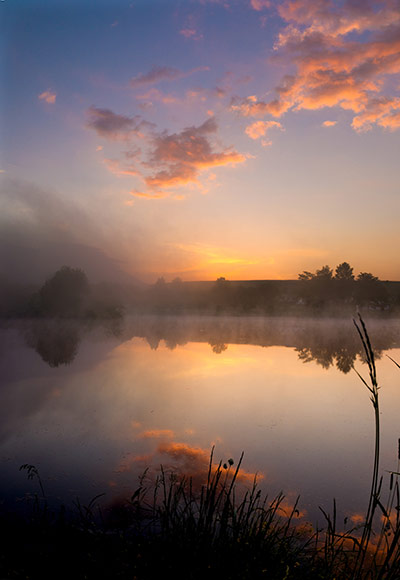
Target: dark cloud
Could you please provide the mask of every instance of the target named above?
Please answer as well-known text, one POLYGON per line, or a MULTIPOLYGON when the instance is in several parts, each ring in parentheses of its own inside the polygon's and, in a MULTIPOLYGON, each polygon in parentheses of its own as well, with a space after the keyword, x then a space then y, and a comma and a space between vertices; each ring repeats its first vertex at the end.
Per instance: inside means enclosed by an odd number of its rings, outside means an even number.
POLYGON ((151 70, 145 74, 141 74, 131 79, 130 83, 132 87, 140 87, 144 85, 153 84, 166 80, 171 81, 181 77, 183 75, 182 71, 175 68, 162 66, 153 66, 151 70))
POLYGON ((153 66, 149 72, 139 75, 131 79, 130 84, 133 88, 156 84, 163 81, 171 81, 186 77, 194 73, 209 70, 208 66, 197 67, 186 72, 180 70, 172 67, 160 66, 153 66))
POLYGON ((91 106, 87 111, 88 120, 86 124, 86 127, 93 129, 102 137, 114 140, 126 140, 134 133, 139 134, 151 125, 143 121, 139 115, 132 118, 127 116, 117 114, 108 109, 104 109, 91 106))

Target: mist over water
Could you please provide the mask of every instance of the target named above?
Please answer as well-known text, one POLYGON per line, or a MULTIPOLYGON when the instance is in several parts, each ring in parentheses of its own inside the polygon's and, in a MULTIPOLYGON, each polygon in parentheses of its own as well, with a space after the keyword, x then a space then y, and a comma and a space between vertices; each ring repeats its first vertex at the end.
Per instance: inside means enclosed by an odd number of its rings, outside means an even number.
MULTIPOLYGON (((1 494, 9 500, 20 497, 34 486, 18 468, 25 463, 37 465, 50 502, 70 502, 78 496, 85 501, 102 492, 108 504, 132 494, 143 471, 150 466, 149 478, 160 464, 200 480, 206 472, 211 448, 215 445, 215 460, 236 460, 245 451, 240 480, 248 486, 257 472, 261 486, 272 495, 282 490, 291 502, 300 493, 305 518, 319 519, 318 504, 329 508, 334 497, 343 511, 351 517, 364 510, 373 458, 373 416, 368 394, 351 366, 366 376, 362 348, 351 319, 331 319, 219 316, 160 316, 151 314, 97 323, 68 320, 37 320, 3 324, 1 331, 0 370, 2 378, 0 421, 1 494)), ((400 361, 400 323, 397 319, 366 319, 371 339, 377 355, 378 380, 381 387, 382 429, 382 469, 396 470, 398 433, 399 371, 386 355, 400 361)))

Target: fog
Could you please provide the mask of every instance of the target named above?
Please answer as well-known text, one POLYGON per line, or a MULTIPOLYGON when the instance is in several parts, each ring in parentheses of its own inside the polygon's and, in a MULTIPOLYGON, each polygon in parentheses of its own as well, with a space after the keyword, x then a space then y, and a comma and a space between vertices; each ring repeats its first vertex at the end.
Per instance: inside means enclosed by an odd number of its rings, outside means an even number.
POLYGON ((40 284, 63 265, 83 269, 92 282, 112 281, 118 283, 135 281, 132 277, 124 271, 122 263, 107 254, 102 248, 106 247, 106 239, 99 226, 96 226, 84 210, 71 202, 67 202, 53 191, 46 191, 26 181, 10 179, 2 175, 0 198, 0 278, 10 283, 27 284, 40 284))

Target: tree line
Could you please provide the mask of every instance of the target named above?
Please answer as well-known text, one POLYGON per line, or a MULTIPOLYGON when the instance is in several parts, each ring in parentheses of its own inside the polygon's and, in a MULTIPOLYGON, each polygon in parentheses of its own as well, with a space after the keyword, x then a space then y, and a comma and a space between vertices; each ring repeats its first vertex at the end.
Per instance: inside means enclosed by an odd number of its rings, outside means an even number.
POLYGON ((388 288, 388 284, 383 282, 376 276, 369 272, 360 272, 356 278, 353 268, 348 262, 342 262, 333 270, 329 265, 325 265, 318 269, 314 272, 304 271, 298 275, 298 279, 301 283, 300 295, 305 304, 312 305, 316 305, 331 302, 343 302, 361 306, 366 306, 371 308, 384 309, 398 302, 398 296, 391 297, 388 288))
POLYGON ((0 316, 13 317, 54 318, 89 318, 97 319, 120 318, 124 312, 186 313, 196 312, 211 314, 228 313, 239 314, 294 315, 321 313, 336 315, 346 315, 358 308, 381 312, 400 312, 400 282, 382 281, 370 272, 361 272, 355 277, 353 267, 347 262, 343 262, 334 269, 326 264, 314 272, 304 271, 299 274, 297 280, 232 281, 222 277, 210 282, 183 282, 179 277, 168 283, 161 277, 153 284, 139 284, 122 287, 115 284, 91 284, 82 270, 64 266, 47 279, 40 288, 28 295, 19 296, 17 292, 10 292, 11 298, 1 301, 0 316))

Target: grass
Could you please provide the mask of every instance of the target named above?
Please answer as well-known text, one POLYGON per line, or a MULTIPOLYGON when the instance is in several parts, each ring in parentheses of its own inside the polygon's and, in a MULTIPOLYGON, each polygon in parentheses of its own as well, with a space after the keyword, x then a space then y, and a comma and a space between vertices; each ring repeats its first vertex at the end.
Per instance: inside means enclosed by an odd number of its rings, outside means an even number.
POLYGON ((360 318, 354 322, 362 343, 369 374, 367 379, 355 371, 367 389, 373 406, 375 426, 375 447, 369 499, 363 524, 346 531, 338 528, 335 501, 331 513, 323 512, 326 523, 324 529, 314 530, 297 525, 298 502, 287 512, 282 493, 271 499, 262 495, 255 479, 250 489, 243 488, 238 480, 243 454, 236 465, 233 461, 214 463, 214 448, 211 453, 206 481, 198 488, 192 479, 178 476, 161 468, 155 483, 149 484, 145 473, 140 480, 139 486, 126 503, 106 514, 98 506, 99 495, 87 506, 76 503, 74 515, 61 510, 55 514, 48 508, 43 484, 36 467, 28 464, 21 466, 29 478, 37 481, 40 492, 30 503, 29 517, 19 518, 14 514, 2 516, 2 527, 8 532, 0 558, 0 577, 10 579, 68 578, 81 579, 151 579, 170 573, 178 580, 225 578, 229 579, 310 580, 394 580, 400 578, 400 517, 399 470, 390 472, 389 491, 385 506, 382 491, 383 478, 380 473, 380 422, 379 391, 373 350, 364 321, 360 318))

